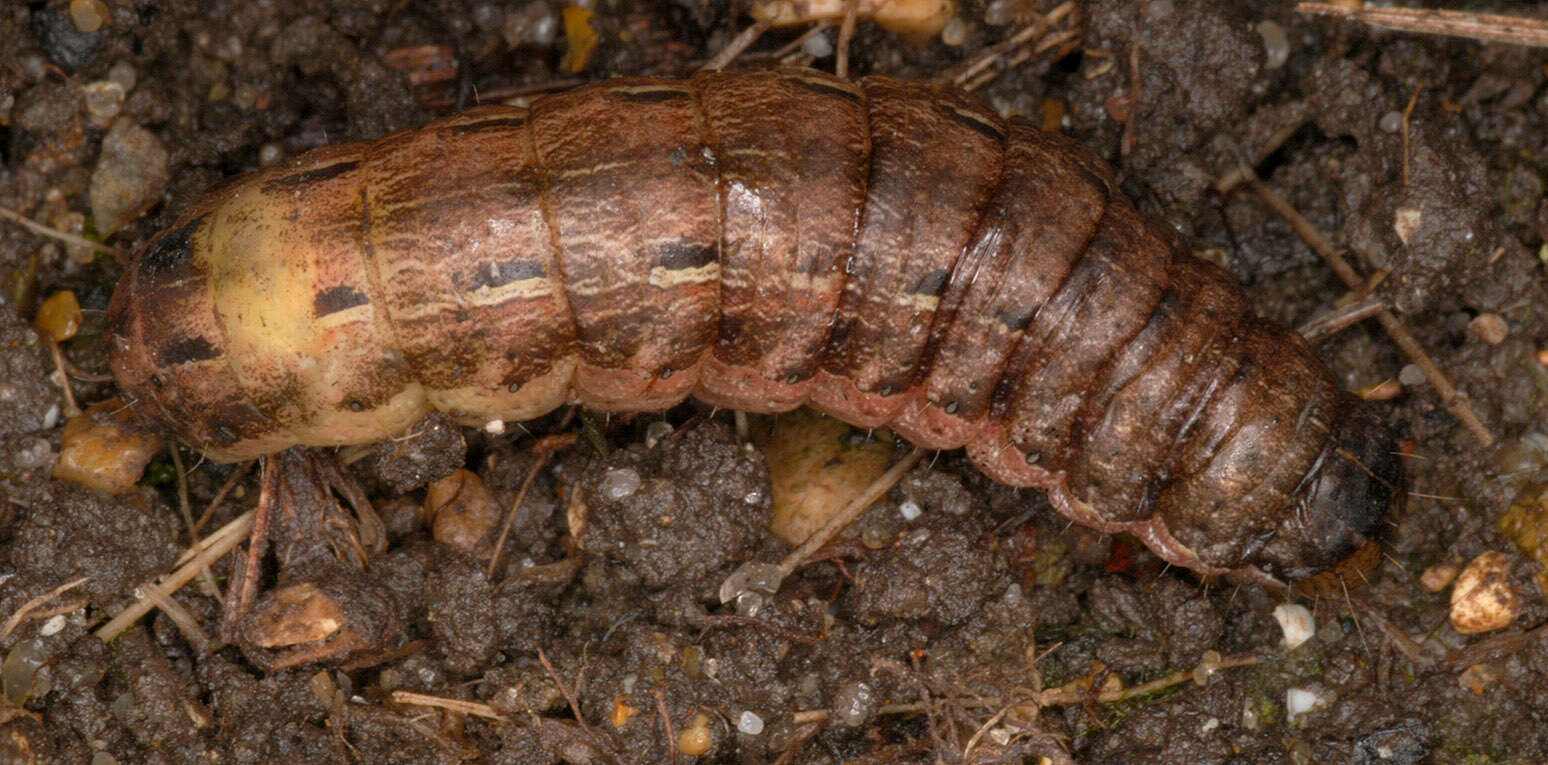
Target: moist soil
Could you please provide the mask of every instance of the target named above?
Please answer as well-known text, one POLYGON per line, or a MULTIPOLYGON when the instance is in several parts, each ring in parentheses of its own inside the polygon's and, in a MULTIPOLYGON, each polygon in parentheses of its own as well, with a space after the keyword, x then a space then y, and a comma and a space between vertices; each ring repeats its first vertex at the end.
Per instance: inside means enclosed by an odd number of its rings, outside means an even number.
MULTIPOLYGON (((770 468, 724 413, 691 404, 645 417, 554 415, 498 435, 431 422, 414 437, 343 452, 383 519, 387 544, 365 564, 283 527, 259 588, 268 594, 232 641, 222 642, 220 594, 242 560, 231 554, 173 597, 180 620, 159 609, 107 643, 92 634, 190 545, 174 462, 164 452, 137 489, 115 498, 49 478, 67 409, 49 345, 30 324, 41 298, 68 288, 88 311, 65 356, 87 372, 105 370, 100 315, 124 266, 120 259, 0 223, 0 686, 0 760, 48 762, 660 762, 664 761, 911 762, 1541 762, 1548 758, 1548 636, 1535 502, 1506 513, 1548 479, 1543 262, 1548 225, 1548 66, 1541 50, 1396 32, 1296 14, 1291 3, 1109 0, 1076 3, 1080 42, 1040 52, 977 89, 993 106, 1054 124, 1111 160, 1128 195, 1238 277, 1264 314, 1295 327, 1347 304, 1346 288, 1291 228, 1252 194, 1220 192, 1216 180, 1245 164, 1332 239, 1459 388, 1497 442, 1487 448, 1374 320, 1359 321, 1315 344, 1345 387, 1382 390, 1405 447, 1413 492, 1372 570, 1321 590, 1288 592, 1166 568, 1135 542, 1068 526, 1037 492, 994 485, 953 452, 923 461, 854 526, 754 608, 720 605, 719 583, 743 561, 776 561, 790 548, 769 533, 770 468), (1508 625, 1462 635, 1448 621, 1447 573, 1490 550, 1505 554, 1508 625), (426 484, 461 467, 478 474, 499 514, 468 512, 428 525, 419 509, 426 484), (1316 618, 1312 638, 1288 650, 1274 609, 1301 604, 1316 618), (529 474, 534 475, 492 573, 490 538, 529 474), (314 644, 276 638, 325 623, 339 630, 314 644), (1181 672, 1185 682, 1120 694, 1181 672), (404 692, 474 705, 427 706, 404 692)), ((528 96, 611 76, 691 73, 751 22, 740 3, 589 3, 598 44, 582 62, 566 38, 563 8, 554 2, 172 2, 47 0, 0 8, 0 206, 130 253, 221 181, 331 142, 375 138, 475 103, 528 96), (80 31, 94 12, 107 16, 100 30, 80 31)), ((862 21, 853 40, 852 72, 930 81, 1004 39, 1053 3, 964 0, 959 25, 921 46, 862 21)), ((182 453, 190 515, 197 517, 235 470, 182 453)), ((205 535, 254 506, 258 471, 249 471, 201 527, 205 535)), ((767 66, 800 29, 770 32, 731 66, 767 66)), ((1548 3, 1468 4, 1466 8, 1548 18, 1548 3)), ((73 393, 84 406, 113 394, 113 384, 75 379, 73 393)), ((832 28, 804 61, 831 71, 832 28)))

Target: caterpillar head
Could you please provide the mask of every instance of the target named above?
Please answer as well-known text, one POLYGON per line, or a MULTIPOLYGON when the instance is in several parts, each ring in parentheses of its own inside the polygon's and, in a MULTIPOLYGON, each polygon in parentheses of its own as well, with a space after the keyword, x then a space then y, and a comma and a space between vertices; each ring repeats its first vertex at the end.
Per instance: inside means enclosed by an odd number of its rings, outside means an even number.
POLYGON ((1383 422, 1379 407, 1353 397, 1315 464, 1294 495, 1274 539, 1259 552, 1254 563, 1272 576, 1291 581, 1305 579, 1335 566, 1382 536, 1392 517, 1401 512, 1406 499, 1406 481, 1398 444, 1390 428, 1383 422))

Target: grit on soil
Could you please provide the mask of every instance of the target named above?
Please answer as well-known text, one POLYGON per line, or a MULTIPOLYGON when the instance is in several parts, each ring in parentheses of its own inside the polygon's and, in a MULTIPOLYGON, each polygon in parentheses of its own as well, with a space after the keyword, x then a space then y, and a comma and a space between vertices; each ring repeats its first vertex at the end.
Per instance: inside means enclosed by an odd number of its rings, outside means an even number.
MULTIPOLYGON (((769 534, 770 472, 762 451, 742 444, 727 413, 690 405, 662 415, 563 420, 558 414, 496 436, 432 421, 416 437, 348 454, 385 523, 388 546, 363 569, 329 564, 301 539, 282 549, 296 565, 265 581, 268 627, 221 646, 219 586, 195 584, 106 644, 92 633, 189 546, 172 458, 159 457, 138 489, 114 498, 49 478, 67 411, 49 345, 30 324, 41 298, 68 288, 86 309, 84 329, 63 348, 76 367, 104 370, 100 314, 123 267, 115 258, 0 221, 0 761, 13 762, 665 762, 691 752, 711 761, 870 762, 1377 763, 1548 761, 1548 608, 1542 589, 1548 474, 1548 328, 1543 273, 1548 233, 1548 57, 1539 49, 1382 31, 1294 12, 1293 2, 1096 0, 1074 3, 1081 43, 1031 56, 976 91, 999 110, 1046 117, 1111 160, 1135 204, 1171 223, 1242 282, 1263 314, 1296 327, 1335 309, 1348 290, 1293 230, 1252 193, 1218 191, 1217 181, 1244 163, 1339 245, 1467 399, 1498 442, 1487 448, 1373 319, 1323 337, 1316 346, 1345 386, 1390 394, 1390 420, 1409 444, 1413 497, 1390 531, 1379 566, 1343 591, 1301 596, 1167 569, 1133 542, 1066 526, 1039 494, 990 483, 955 453, 923 461, 842 537, 751 615, 720 605, 716 588, 744 560, 776 561, 789 547, 769 534), (1487 551, 1502 552, 1505 627, 1463 635, 1449 622, 1449 575, 1487 551), (428 524, 420 510, 426 485, 465 467, 488 490, 428 524), (1303 604, 1316 623, 1306 643, 1286 649, 1275 606, 1303 604), (533 473, 494 571, 487 537, 533 473), (583 431, 568 448, 535 438, 583 431), (328 639, 297 655, 296 633, 328 639)), ((222 180, 331 142, 375 138, 477 101, 538 93, 616 75, 688 74, 750 23, 737 2, 590 1, 596 49, 581 55, 566 36, 585 12, 546 0, 500 2, 39 0, 0 7, 0 207, 129 253, 222 180)), ((1045 0, 966 0, 946 34, 918 47, 862 21, 852 43, 852 72, 931 80, 1059 5, 1045 0)), ((206 464, 185 451, 189 506, 196 517, 237 467, 206 464)), ((205 535, 253 507, 255 470, 202 526, 205 535)), ((770 32, 732 64, 765 65, 800 29, 770 32)), ((835 27, 794 54, 831 72, 835 27)), ((1498 12, 1548 19, 1548 3, 1494 3, 1498 12)), ((111 396, 112 383, 74 381, 82 405, 111 396)), ((211 569, 222 587, 240 561, 232 554, 211 569)))

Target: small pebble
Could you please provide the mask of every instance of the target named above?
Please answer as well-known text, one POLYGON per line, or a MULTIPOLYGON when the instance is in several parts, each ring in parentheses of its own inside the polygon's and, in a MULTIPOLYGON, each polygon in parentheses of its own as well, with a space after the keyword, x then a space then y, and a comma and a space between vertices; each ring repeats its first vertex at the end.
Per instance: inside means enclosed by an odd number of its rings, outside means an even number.
POLYGON ((1473 664, 1466 668, 1458 677, 1458 683, 1461 688, 1477 693, 1484 693, 1488 687, 1499 680, 1499 673, 1493 668, 1487 664, 1473 664))
POLYGON ((67 625, 67 618, 65 614, 56 614, 48 619, 39 627, 39 635, 45 637, 51 636, 60 632, 67 625))
POLYGON ((169 153, 156 136, 127 118, 118 118, 103 139, 101 154, 92 175, 88 197, 98 232, 104 236, 114 233, 160 199, 161 193, 169 179, 169 153))
POLYGON ((1421 209, 1414 207, 1403 207, 1397 209, 1394 214, 1394 229, 1402 243, 1406 245, 1421 226, 1423 221, 1423 215, 1421 209))
POLYGON ((641 479, 638 472, 629 468, 615 468, 607 471, 600 482, 598 489, 603 496, 611 500, 622 500, 634 494, 641 487, 641 479))
POLYGON ((707 753, 713 745, 713 734, 710 730, 708 716, 702 713, 697 713, 688 726, 679 733, 677 739, 678 751, 682 754, 689 756, 698 756, 707 753))
POLYGON ((955 16, 947 21, 940 34, 941 42, 946 45, 955 47, 963 45, 967 42, 970 30, 968 24, 959 17, 955 16))
POLYGON ((1460 570, 1460 561, 1447 561, 1430 566, 1421 574, 1420 581, 1421 586, 1428 592, 1435 593, 1445 589, 1455 580, 1460 570))
POLYGON ((92 128, 103 129, 110 125, 122 109, 126 96, 125 88, 119 83, 109 79, 90 83, 84 87, 84 100, 88 118, 92 128))
POLYGON ((1287 722, 1294 724, 1296 718, 1312 710, 1324 702, 1323 697, 1313 690, 1301 688, 1290 688, 1286 694, 1286 702, 1287 722))
POLYGON ((1509 334, 1509 326, 1502 317, 1493 313, 1482 313, 1475 317, 1469 324, 1469 329, 1490 345, 1497 345, 1505 340, 1509 334))
POLYGON ((107 74, 107 79, 118 84, 126 93, 133 90, 137 82, 138 73, 133 64, 126 60, 120 60, 112 65, 107 74))
POLYGON ((1392 110, 1383 114, 1379 120, 1378 127, 1385 132, 1390 133, 1398 133, 1401 129, 1403 118, 1401 111, 1392 110))
POLYGON ((110 10, 102 0, 72 0, 69 8, 71 19, 77 30, 83 33, 93 33, 101 29, 110 20, 110 10))
POLYGON ((983 19, 986 24, 993 26, 1001 26, 1015 22, 1020 17, 1032 9, 1030 0, 991 0, 985 7, 983 19))
POLYGON ((661 442, 665 438, 673 433, 674 429, 670 423, 658 420, 651 423, 646 427, 644 441, 647 448, 653 448, 661 442))
POLYGON ((104 36, 100 29, 89 32, 80 31, 69 17, 44 11, 34 15, 34 30, 41 48, 51 60, 69 72, 76 72, 93 62, 101 50, 104 36))
POLYGON ((1400 371, 1398 377, 1398 382, 1403 386, 1407 388, 1412 388, 1425 384, 1427 380, 1422 370, 1416 364, 1407 364, 1400 371))
POLYGON ((1454 583, 1451 596, 1450 623, 1460 634, 1477 634, 1503 628, 1515 621, 1522 608, 1521 599, 1510 580, 1510 559, 1502 553, 1491 551, 1479 555, 1463 570, 1454 583))
POLYGON ((922 509, 919 504, 911 500, 906 500, 899 505, 899 512, 902 518, 906 521, 913 521, 920 517, 922 513, 922 509))
POLYGON ((836 695, 833 705, 833 718, 838 724, 850 727, 857 727, 867 722, 877 710, 877 699, 874 691, 868 684, 861 682, 852 682, 843 686, 836 695))
POLYGON ((748 710, 742 712, 738 719, 737 728, 739 732, 748 735, 755 736, 760 734, 764 731, 765 724, 762 718, 754 712, 748 710))
POLYGON ((1271 20, 1267 20, 1257 23, 1254 28, 1263 40, 1265 55, 1264 68, 1270 70, 1277 69, 1283 66, 1289 58, 1290 52, 1290 44, 1284 28, 1276 22, 1271 20))
POLYGON ((834 49, 832 41, 828 38, 826 34, 816 34, 804 41, 802 48, 804 52, 817 59, 822 59, 827 57, 832 54, 834 49))
POLYGON ((1272 613, 1282 629, 1286 650, 1293 650, 1303 644, 1315 634, 1315 620, 1309 609, 1299 604, 1279 604, 1272 613))
POLYGON ((284 159, 285 153, 282 144, 271 142, 261 145, 259 152, 259 164, 266 167, 273 165, 284 159))

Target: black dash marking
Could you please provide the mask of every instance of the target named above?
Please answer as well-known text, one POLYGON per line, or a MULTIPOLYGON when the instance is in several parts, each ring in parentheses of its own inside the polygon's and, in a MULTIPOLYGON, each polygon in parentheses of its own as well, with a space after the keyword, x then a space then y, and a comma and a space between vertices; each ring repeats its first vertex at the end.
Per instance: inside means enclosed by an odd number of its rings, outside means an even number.
POLYGON ((670 270, 679 270, 699 267, 717 261, 717 251, 715 246, 691 242, 677 242, 663 245, 660 250, 655 265, 670 270))
POLYGON ((793 77, 788 80, 797 86, 810 91, 825 95, 836 96, 858 103, 863 101, 862 94, 844 87, 819 80, 809 79, 802 77, 793 77))
POLYGON ((162 366, 167 366, 209 360, 219 357, 222 353, 221 349, 217 348, 207 339, 203 337, 185 337, 169 343, 160 348, 157 355, 162 366))
POLYGON ((1089 185, 1105 194, 1111 194, 1108 182, 1099 175, 1084 167, 1077 166, 1076 168, 1080 175, 1089 185))
POLYGON ((1005 133, 996 125, 969 113, 953 108, 948 108, 945 113, 948 118, 998 142, 1002 142, 1005 138, 1005 133))
POLYGON ((140 256, 138 263, 138 271, 141 276, 148 279, 163 276, 185 265, 192 258, 191 236, 203 223, 209 215, 206 213, 177 228, 162 233, 150 243, 140 256))
POLYGON ((459 136, 488 130, 505 129, 514 129, 524 127, 527 123, 526 117, 504 117, 472 123, 453 125, 446 128, 449 134, 459 136))
POLYGON ((1000 311, 997 317, 1003 325, 1014 331, 1024 331, 1030 324, 1037 313, 1037 306, 1021 306, 1000 311))
POLYGON ((638 103, 657 103, 691 97, 692 91, 665 88, 654 88, 646 90, 636 90, 620 89, 611 91, 626 101, 638 103))
POLYGON ((938 296, 943 292, 950 276, 950 272, 943 269, 938 269, 924 276, 915 286, 912 290, 912 294, 938 296))
POLYGON ((314 316, 318 318, 350 308, 361 305, 367 304, 371 301, 366 294, 351 286, 341 285, 325 289, 317 293, 314 299, 314 316))
POLYGON ((467 286, 461 288, 465 291, 475 290, 483 287, 499 287, 516 281, 546 276, 545 266, 541 262, 528 261, 518 261, 514 262, 480 262, 471 273, 466 275, 463 280, 467 286))
POLYGON ((265 183, 263 187, 264 191, 276 191, 304 186, 312 183, 331 179, 355 169, 360 165, 360 161, 344 161, 323 167, 307 170, 287 176, 276 178, 265 183))

